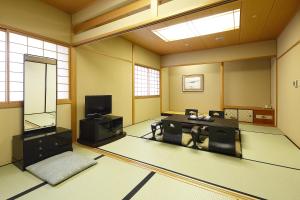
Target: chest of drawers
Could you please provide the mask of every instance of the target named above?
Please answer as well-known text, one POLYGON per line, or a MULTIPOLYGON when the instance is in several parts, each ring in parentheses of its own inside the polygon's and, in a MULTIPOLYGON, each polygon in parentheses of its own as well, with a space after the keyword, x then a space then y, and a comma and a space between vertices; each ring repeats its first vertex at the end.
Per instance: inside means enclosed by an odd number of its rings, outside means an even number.
POLYGON ((58 154, 62 153, 66 151, 72 151, 72 139, 71 130, 66 129, 57 127, 56 131, 46 133, 36 134, 28 136, 24 135, 18 135, 13 137, 13 163, 18 167, 23 170, 28 166, 42 160, 58 154))

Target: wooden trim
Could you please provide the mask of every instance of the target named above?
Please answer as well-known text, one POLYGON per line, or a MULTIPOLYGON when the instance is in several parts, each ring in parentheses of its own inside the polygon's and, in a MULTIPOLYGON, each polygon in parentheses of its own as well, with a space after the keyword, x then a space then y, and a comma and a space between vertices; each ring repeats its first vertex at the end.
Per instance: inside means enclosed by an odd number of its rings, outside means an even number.
POLYGON ((101 15, 94 18, 81 23, 74 26, 73 30, 75 34, 97 27, 116 20, 129 15, 130 14, 136 11, 144 8, 150 5, 150 1, 148 0, 139 0, 133 2, 129 4, 111 11, 101 15))
MULTIPOLYGON (((0 104, 0 108, 15 108, 22 107, 23 105, 23 101, 18 101, 20 102, 1 102, 0 104)), ((62 99, 60 100, 59 98, 57 101, 57 105, 72 104, 72 101, 67 99, 66 100, 62 99)))
POLYGON ((71 121, 72 136, 72 140, 74 143, 77 139, 77 95, 76 91, 77 87, 76 80, 76 50, 73 46, 70 50, 70 54, 71 60, 70 60, 71 82, 71 121))
POLYGON ((9 32, 20 34, 22 34, 36 39, 43 40, 49 42, 56 43, 56 44, 68 47, 72 46, 72 44, 67 42, 64 42, 59 40, 53 39, 48 37, 33 33, 33 32, 26 31, 21 29, 6 25, 2 24, 0 24, 0 28, 5 30, 9 32))
POLYGON ((159 94, 160 100, 160 113, 162 113, 162 69, 160 69, 160 96, 159 94))
POLYGON ((143 99, 156 98, 160 98, 160 95, 150 95, 148 96, 135 96, 134 99, 143 99))
POLYGON ((126 62, 132 63, 132 60, 130 60, 119 57, 106 54, 91 48, 92 47, 84 47, 84 49, 100 55, 115 59, 120 60, 126 62))
POLYGON ((138 66, 150 69, 155 70, 160 72, 160 69, 153 67, 142 64, 136 62, 132 62, 135 64, 133 65, 138 65, 138 66))
POLYGON ((220 67, 220 110, 224 110, 224 62, 221 62, 220 67))
POLYGON ((4 103, 0 103, 0 109, 11 108, 21 108, 23 106, 23 102, 2 102, 4 103))
POLYGON ((164 169, 151 165, 135 160, 119 155, 103 150, 97 148, 93 148, 82 145, 77 143, 77 145, 81 147, 102 155, 104 155, 108 157, 140 168, 148 170, 153 171, 159 174, 190 185, 219 194, 230 198, 242 200, 253 200, 257 198, 252 197, 230 190, 223 188, 198 180, 193 179, 179 174, 166 169, 164 169))
POLYGON ((278 81, 279 81, 278 70, 279 72, 278 63, 278 59, 276 59, 276 104, 275 119, 275 124, 277 128, 278 124, 278 104, 279 106, 278 101, 278 84, 279 86, 278 81))
POLYGON ((295 47, 300 44, 300 40, 295 43, 283 53, 279 56, 278 55, 277 60, 281 59, 281 58, 289 52, 295 47))
POLYGON ((248 110, 275 110, 271 108, 256 107, 254 106, 239 106, 229 105, 225 105, 224 108, 227 109, 233 109, 248 110))
POLYGON ((162 68, 171 67, 175 67, 190 66, 197 65, 210 64, 214 64, 224 62, 224 63, 227 62, 240 61, 256 59, 267 58, 271 58, 277 55, 269 55, 271 56, 266 56, 250 57, 238 59, 225 60, 219 61, 221 60, 215 61, 203 62, 199 62, 183 64, 170 65, 166 65, 162 66, 162 68))
POLYGON ((73 102, 69 99, 57 99, 57 105, 67 104, 71 104, 73 102))
MULTIPOLYGON (((10 100, 9 95, 10 95, 9 93, 10 89, 9 88, 10 78, 9 74, 10 68, 9 62, 10 64, 9 49, 9 35, 7 29, 5 33, 6 35, 6 64, 5 62, 6 68, 5 74, 6 80, 5 78, 6 90, 5 92, 6 96, 5 94, 6 98, 5 96, 6 103, 11 101, 8 100, 10 100)), ((23 83, 24 85, 24 81, 23 79, 23 83)))
POLYGON ((40 63, 48 64, 53 65, 57 65, 57 61, 56 59, 48 58, 42 56, 28 55, 25 54, 24 57, 25 55, 24 61, 26 61, 40 63))
POLYGON ((135 71, 134 55, 134 44, 132 44, 132 124, 136 123, 135 122, 135 85, 134 87, 135 81, 134 81, 135 79, 134 73, 135 71))

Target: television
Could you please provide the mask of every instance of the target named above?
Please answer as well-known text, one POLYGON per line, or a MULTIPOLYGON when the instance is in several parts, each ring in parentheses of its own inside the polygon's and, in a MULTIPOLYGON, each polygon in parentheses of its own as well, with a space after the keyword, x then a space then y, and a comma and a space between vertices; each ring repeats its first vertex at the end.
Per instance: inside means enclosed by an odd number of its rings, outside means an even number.
POLYGON ((85 114, 86 118, 96 117, 104 115, 109 114, 112 112, 112 95, 95 95, 93 96, 85 96, 85 114))

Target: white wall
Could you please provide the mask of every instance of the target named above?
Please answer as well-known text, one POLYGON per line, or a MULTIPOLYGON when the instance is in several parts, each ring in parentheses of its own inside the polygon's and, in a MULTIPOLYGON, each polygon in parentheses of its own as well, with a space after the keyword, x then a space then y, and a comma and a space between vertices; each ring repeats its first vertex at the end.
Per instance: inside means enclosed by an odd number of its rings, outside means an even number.
POLYGON ((278 117, 277 126, 295 143, 300 147, 300 125, 299 121, 300 105, 300 87, 296 89, 293 85, 293 81, 297 80, 300 84, 300 69, 299 65, 300 61, 300 25, 300 11, 298 11, 294 18, 290 22, 281 34, 278 39, 278 56, 283 56, 279 58, 277 62, 278 68, 278 113, 278 117), (283 55, 284 51, 285 53, 290 47, 294 47, 284 55, 283 55), (295 47, 296 41, 298 43, 295 47))

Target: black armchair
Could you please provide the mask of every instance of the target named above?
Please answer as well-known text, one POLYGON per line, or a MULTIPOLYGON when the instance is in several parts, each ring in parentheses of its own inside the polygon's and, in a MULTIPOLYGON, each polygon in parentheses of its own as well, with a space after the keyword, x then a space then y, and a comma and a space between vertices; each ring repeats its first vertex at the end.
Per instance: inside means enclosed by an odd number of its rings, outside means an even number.
POLYGON ((224 111, 209 111, 209 116, 219 118, 224 118, 224 111))
POLYGON ((235 141, 235 137, 236 133, 234 128, 216 127, 208 127, 209 137, 208 135, 209 139, 208 150, 214 152, 222 153, 223 154, 234 155, 236 154, 235 141))

